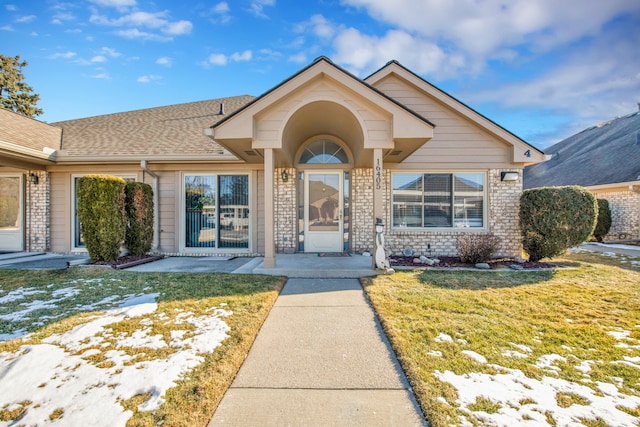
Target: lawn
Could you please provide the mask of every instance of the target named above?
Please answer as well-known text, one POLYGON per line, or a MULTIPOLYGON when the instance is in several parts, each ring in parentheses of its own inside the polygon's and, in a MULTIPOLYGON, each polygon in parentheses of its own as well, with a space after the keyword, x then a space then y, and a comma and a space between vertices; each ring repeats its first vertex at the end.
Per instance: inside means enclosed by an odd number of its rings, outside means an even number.
POLYGON ((149 425, 182 426, 205 426, 243 361, 284 282, 283 278, 227 274, 143 273, 76 267, 68 270, 51 272, 0 270, 0 424, 41 425, 57 422, 63 425, 95 424, 145 426, 149 425))
POLYGON ((428 421, 434 427, 456 425, 535 425, 640 426, 640 264, 639 260, 587 253, 574 253, 556 261, 572 268, 553 271, 523 272, 411 271, 397 272, 393 275, 363 279, 363 283, 428 421))

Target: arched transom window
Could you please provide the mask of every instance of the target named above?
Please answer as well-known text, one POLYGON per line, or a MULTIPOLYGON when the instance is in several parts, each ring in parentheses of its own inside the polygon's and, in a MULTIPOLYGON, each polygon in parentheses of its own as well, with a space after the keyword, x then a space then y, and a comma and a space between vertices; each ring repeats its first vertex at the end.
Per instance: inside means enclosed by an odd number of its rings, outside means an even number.
POLYGON ((300 155, 299 164, 342 164, 349 163, 349 159, 347 154, 341 145, 329 139, 319 139, 309 143, 304 149, 300 155))

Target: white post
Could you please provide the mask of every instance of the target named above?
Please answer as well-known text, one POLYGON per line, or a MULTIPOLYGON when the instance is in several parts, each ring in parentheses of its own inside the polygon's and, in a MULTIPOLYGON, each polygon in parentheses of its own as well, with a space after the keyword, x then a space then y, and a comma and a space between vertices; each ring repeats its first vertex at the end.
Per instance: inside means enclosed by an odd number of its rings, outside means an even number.
POLYGON ((275 268, 276 264, 275 253, 274 212, 274 194, 275 190, 274 185, 274 162, 273 149, 269 148, 264 150, 264 183, 265 189, 264 193, 265 213, 265 252, 263 268, 275 268))

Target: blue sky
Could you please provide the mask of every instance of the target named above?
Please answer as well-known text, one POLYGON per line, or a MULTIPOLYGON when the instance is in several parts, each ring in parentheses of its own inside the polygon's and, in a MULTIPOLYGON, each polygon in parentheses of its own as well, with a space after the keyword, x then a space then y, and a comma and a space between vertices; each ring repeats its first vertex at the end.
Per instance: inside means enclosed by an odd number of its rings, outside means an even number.
POLYGON ((640 0, 240 0, 187 2, 163 0, 0 0, 0 53, 27 59, 26 80, 42 98, 38 105, 46 112, 38 119, 50 122, 172 104, 245 94, 260 95, 323 55, 359 77, 365 77, 393 59, 540 149, 599 122, 637 111, 640 100, 640 0))

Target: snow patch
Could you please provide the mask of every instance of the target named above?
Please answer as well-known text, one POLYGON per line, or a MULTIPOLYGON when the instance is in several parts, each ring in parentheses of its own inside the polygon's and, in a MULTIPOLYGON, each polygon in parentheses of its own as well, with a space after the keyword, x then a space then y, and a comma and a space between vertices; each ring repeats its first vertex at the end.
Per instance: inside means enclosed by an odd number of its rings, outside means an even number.
POLYGON ((449 335, 448 334, 440 333, 435 339, 436 342, 453 342, 453 338, 449 335))
POLYGON ((34 295, 46 292, 44 291, 29 287, 30 288, 22 288, 22 287, 8 293, 8 294, 0 298, 0 304, 4 304, 22 299, 23 299, 27 296, 34 295))
MULTIPOLYGON (((139 394, 150 393, 151 397, 139 406, 139 411, 154 411, 164 402, 165 391, 175 386, 177 381, 204 360, 201 354, 213 351, 228 335, 229 328, 223 319, 233 313, 213 307, 202 317, 184 311, 182 321, 192 325, 196 328, 187 335, 182 331, 171 335, 171 346, 179 350, 164 359, 137 361, 120 349, 104 351, 98 349, 112 345, 104 337, 114 337, 108 326, 133 316, 155 315, 157 294, 129 296, 118 307, 92 319, 87 323, 76 327, 67 333, 52 335, 41 344, 21 346, 17 351, 0 353, 0 408, 9 407, 23 401, 32 401, 19 423, 26 425, 45 425, 50 423, 49 416, 56 408, 64 411, 63 424, 68 425, 85 425, 88 420, 104 420, 109 426, 124 426, 133 413, 124 410, 120 402, 139 394), (100 368, 88 359, 102 352, 104 358, 100 368)), ((150 328, 145 325, 142 330, 138 330, 118 341, 120 346, 152 349, 167 346, 160 335, 149 336, 150 328)), ((68 295, 73 292, 68 290, 60 295, 68 295)))
POLYGON ((498 367, 503 373, 494 375, 479 373, 457 375, 450 371, 436 372, 435 376, 440 380, 451 384, 457 389, 458 403, 464 410, 468 411, 468 415, 461 416, 460 423, 464 425, 470 425, 467 417, 473 417, 484 425, 514 425, 528 419, 531 425, 548 425, 544 415, 547 410, 559 426, 583 425, 578 418, 594 419, 598 417, 607 420, 607 424, 623 427, 637 427, 637 418, 616 408, 621 407, 634 408, 640 405, 640 397, 620 394, 614 384, 597 383, 602 395, 586 386, 551 377, 544 377, 540 380, 526 377, 520 370, 498 367), (500 404, 500 409, 492 414, 471 411, 469 408, 480 395, 500 404), (560 392, 576 394, 589 402, 588 405, 573 404, 566 408, 559 407, 555 395, 560 392), (534 402, 524 405, 520 404, 524 400, 534 402))
POLYGON ((471 358, 477 362, 481 364, 485 364, 487 363, 487 359, 483 356, 473 351, 469 350, 462 350, 462 353, 467 356, 471 358))

